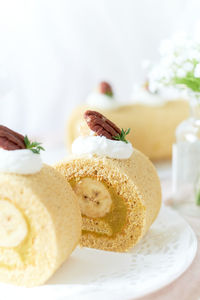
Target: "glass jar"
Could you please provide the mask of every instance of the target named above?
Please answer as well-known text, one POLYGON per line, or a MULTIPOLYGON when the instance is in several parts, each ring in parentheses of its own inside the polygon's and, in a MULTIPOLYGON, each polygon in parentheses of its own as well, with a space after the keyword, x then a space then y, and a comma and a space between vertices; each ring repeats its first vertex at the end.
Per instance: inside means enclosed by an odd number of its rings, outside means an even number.
POLYGON ((173 195, 173 199, 174 207, 179 209, 183 209, 185 213, 190 214, 196 214, 200 215, 200 99, 196 98, 190 99, 190 117, 179 125, 176 130, 176 142, 173 146, 172 169, 173 195))

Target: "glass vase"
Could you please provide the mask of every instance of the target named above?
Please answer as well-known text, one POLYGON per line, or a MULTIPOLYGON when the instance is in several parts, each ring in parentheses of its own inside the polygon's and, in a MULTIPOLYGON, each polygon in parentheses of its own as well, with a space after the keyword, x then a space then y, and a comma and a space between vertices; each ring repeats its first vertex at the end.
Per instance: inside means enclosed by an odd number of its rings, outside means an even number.
POLYGON ((172 167, 173 196, 173 203, 174 207, 180 210, 189 215, 196 215, 200 216, 200 98, 192 98, 189 103, 190 103, 190 117, 179 125, 176 130, 176 142, 173 146, 172 167))

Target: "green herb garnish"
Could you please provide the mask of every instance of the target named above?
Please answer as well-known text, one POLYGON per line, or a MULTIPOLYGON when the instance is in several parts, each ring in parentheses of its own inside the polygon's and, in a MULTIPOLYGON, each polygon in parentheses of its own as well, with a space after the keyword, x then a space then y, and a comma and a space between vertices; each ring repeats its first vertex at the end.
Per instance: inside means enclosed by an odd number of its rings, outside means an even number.
POLYGON ((127 139, 126 141, 126 137, 130 132, 130 128, 126 130, 122 129, 120 134, 117 135, 113 137, 115 140, 124 141, 122 142, 128 143, 127 139))
POLYGON ((191 72, 188 72, 186 76, 186 77, 183 78, 175 77, 173 80, 174 83, 180 85, 178 84, 183 85, 184 85, 190 89, 195 92, 200 92, 200 80, 199 78, 195 78, 191 72))
POLYGON ((106 91, 105 94, 106 95, 110 97, 113 97, 113 92, 111 91, 106 91))
POLYGON ((41 149, 43 151, 45 151, 45 150, 41 145, 41 143, 36 142, 32 142, 28 139, 27 134, 24 138, 24 142, 25 142, 26 149, 30 149, 33 153, 38 154, 40 154, 41 149))

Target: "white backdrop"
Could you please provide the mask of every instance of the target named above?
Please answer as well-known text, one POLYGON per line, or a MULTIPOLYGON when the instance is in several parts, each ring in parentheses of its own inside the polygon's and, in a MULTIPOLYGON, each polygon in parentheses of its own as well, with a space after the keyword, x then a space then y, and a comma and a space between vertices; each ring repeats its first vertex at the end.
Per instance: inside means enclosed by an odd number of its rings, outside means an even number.
POLYGON ((86 95, 100 80, 105 79, 113 83, 118 98, 123 101, 130 97, 134 82, 141 81, 144 76, 141 66, 141 61, 146 58, 156 60, 158 55, 157 50, 160 39, 168 37, 179 28, 191 30, 198 17, 200 9, 200 0, 86 0, 50 0, 46 1, 38 0, 0 0, 0 123, 30 135, 44 137, 53 137, 62 140, 66 121, 73 107, 85 99, 86 95))

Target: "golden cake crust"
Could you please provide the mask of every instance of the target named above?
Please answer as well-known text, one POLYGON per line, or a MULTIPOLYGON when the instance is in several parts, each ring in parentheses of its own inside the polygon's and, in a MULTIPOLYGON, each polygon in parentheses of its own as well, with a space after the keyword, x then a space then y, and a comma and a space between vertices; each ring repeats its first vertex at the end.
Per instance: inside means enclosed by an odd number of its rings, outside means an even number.
MULTIPOLYGON (((80 179, 84 177, 91 177, 104 182, 113 187, 116 191, 123 199, 127 208, 127 215, 126 224, 122 230, 112 237, 112 236, 105 235, 99 236, 92 232, 84 232, 81 239, 81 246, 92 247, 99 249, 122 252, 127 250, 138 242, 142 236, 146 233, 152 223, 155 219, 159 211, 161 203, 161 191, 159 179, 156 170, 148 158, 135 148, 131 158, 124 160, 113 159, 105 157, 73 157, 69 158, 63 162, 59 163, 56 167, 65 177, 69 181, 75 178, 80 179)), ((88 228, 92 231, 91 227, 88 228)))

